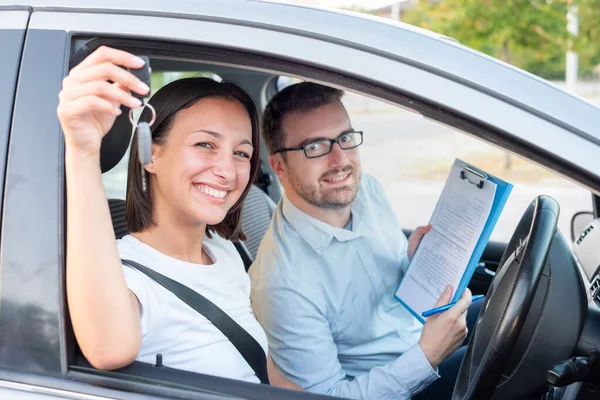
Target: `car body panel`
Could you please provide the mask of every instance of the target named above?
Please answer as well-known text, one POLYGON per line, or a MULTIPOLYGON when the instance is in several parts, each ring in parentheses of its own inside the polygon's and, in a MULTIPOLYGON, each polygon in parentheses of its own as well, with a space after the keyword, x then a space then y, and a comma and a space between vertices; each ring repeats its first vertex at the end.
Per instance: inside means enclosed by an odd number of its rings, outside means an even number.
POLYGON ((25 384, 16 382, 4 381, 0 380, 0 394, 3 398, 12 399, 17 398, 21 400, 39 400, 62 399, 85 400, 109 400, 112 398, 101 396, 97 396, 70 391, 25 384))
POLYGON ((62 286, 64 266, 64 220, 63 148, 62 135, 56 113, 58 97, 65 71, 67 34, 59 31, 29 31, 26 38, 17 88, 7 165, 0 253, 2 267, 0 317, 0 367, 31 372, 59 373, 66 371, 64 333, 65 325, 62 286))
MULTIPOLYGON (((99 386, 94 386, 76 381, 71 378, 67 379, 34 373, 20 373, 3 370, 0 370, 0 399, 6 399, 33 400, 56 399, 81 400, 104 400, 108 399, 137 400, 157 399, 152 394, 134 393, 130 391, 119 390, 115 390, 99 386)), ((201 400, 207 400, 211 397, 206 397, 201 400)))
MULTIPOLYGON (((23 31, 27 28, 27 24, 29 19, 30 11, 26 10, 8 9, 0 9, 0 30, 14 30, 23 31)), ((1 2, 0 5, 1 8, 1 2)))

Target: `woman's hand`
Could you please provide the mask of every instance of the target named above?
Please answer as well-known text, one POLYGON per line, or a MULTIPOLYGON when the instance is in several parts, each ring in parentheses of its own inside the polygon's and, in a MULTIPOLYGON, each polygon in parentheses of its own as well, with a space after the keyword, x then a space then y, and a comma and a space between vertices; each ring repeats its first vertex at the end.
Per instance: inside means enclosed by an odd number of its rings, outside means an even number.
POLYGON ((137 69, 145 65, 143 60, 127 52, 103 46, 96 50, 70 71, 69 75, 63 80, 63 87, 59 95, 59 103, 57 112, 65 138, 66 145, 72 149, 86 154, 95 155, 99 154, 102 139, 110 129, 114 122, 116 117, 121 114, 120 106, 124 105, 130 108, 138 108, 142 103, 128 92, 133 91, 145 96, 149 91, 149 87, 121 66, 128 68, 137 69))

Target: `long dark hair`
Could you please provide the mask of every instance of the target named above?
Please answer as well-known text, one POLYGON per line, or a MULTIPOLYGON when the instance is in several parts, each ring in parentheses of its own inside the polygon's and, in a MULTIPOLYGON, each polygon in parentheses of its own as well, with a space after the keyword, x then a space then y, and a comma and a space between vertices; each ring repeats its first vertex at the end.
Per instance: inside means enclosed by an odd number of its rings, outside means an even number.
MULTIPOLYGON (((216 225, 208 225, 206 235, 211 238, 211 232, 215 232, 223 238, 235 241, 247 239, 241 230, 241 215, 243 202, 255 178, 259 164, 259 126, 257 112, 254 103, 245 91, 234 84, 219 82, 209 78, 186 78, 169 83, 152 96, 149 102, 154 108, 156 112, 156 119, 151 128, 153 144, 163 144, 171 128, 175 115, 181 110, 192 106, 202 99, 215 98, 237 101, 241 103, 247 111, 251 121, 252 129, 252 141, 254 149, 250 162, 251 167, 249 181, 240 198, 230 210, 222 222, 216 225)), ((137 139, 134 134, 128 168, 126 207, 127 224, 130 232, 139 232, 154 224, 152 208, 151 187, 149 181, 147 191, 143 191, 141 180, 141 169, 138 159, 137 139)), ((149 121, 151 117, 151 112, 146 106, 140 117, 140 121, 149 121)))

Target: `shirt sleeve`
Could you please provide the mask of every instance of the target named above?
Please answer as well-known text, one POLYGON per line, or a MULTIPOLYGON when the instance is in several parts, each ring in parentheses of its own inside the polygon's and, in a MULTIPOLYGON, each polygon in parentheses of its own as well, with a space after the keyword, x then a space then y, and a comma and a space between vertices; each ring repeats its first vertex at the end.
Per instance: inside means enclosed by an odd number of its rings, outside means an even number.
POLYGON ((378 207, 381 213, 391 218, 394 228, 393 230, 395 235, 397 235, 399 243, 400 263, 400 270, 401 274, 405 274, 410 263, 410 259, 408 257, 408 238, 404 233, 397 219, 397 217, 391 206, 391 204, 383 186, 373 176, 367 175, 365 179, 369 192, 377 194, 378 207))
POLYGON ((401 253, 401 255, 400 270, 402 275, 406 273, 409 265, 410 264, 410 260, 408 257, 407 251, 406 250, 401 253))
POLYGON ((347 376, 338 359, 337 349, 325 313, 321 306, 310 299, 316 299, 307 286, 289 279, 279 277, 262 280, 253 289, 252 298, 255 315, 267 333, 269 339, 270 353, 276 366, 286 378, 294 382, 306 390, 317 393, 353 399, 407 400, 422 390, 439 377, 432 368, 418 344, 414 346, 390 364, 374 368, 365 375, 354 377, 347 376))
POLYGON ((127 265, 122 265, 123 270, 127 286, 136 296, 138 300, 140 311, 142 334, 144 336, 149 332, 150 322, 150 312, 151 308, 149 305, 151 298, 147 280, 150 279, 142 273, 127 265))

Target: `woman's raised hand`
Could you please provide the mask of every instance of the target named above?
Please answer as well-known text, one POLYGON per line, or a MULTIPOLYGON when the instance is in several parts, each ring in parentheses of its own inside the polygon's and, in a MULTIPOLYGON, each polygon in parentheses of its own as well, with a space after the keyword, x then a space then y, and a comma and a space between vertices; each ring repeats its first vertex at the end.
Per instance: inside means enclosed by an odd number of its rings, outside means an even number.
POLYGON ((57 112, 65 137, 66 146, 73 150, 92 155, 99 154, 102 139, 110 129, 114 122, 116 117, 121 114, 121 104, 133 109, 141 106, 141 102, 130 94, 130 90, 144 96, 149 93, 148 86, 128 71, 121 67, 137 69, 145 65, 143 60, 127 52, 103 46, 96 50, 70 71, 69 75, 63 80, 63 86, 59 96, 59 103, 57 112))

